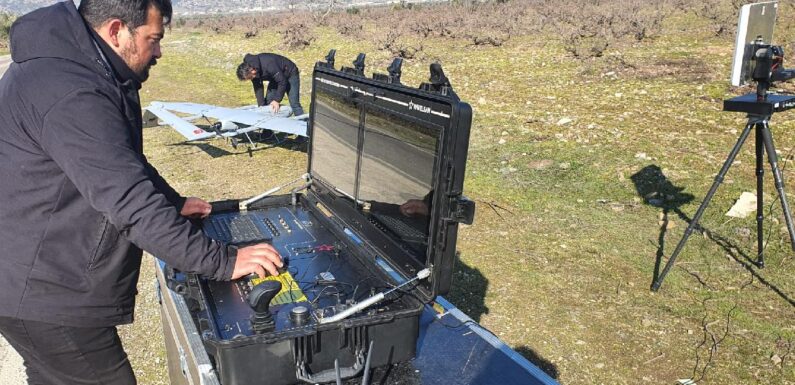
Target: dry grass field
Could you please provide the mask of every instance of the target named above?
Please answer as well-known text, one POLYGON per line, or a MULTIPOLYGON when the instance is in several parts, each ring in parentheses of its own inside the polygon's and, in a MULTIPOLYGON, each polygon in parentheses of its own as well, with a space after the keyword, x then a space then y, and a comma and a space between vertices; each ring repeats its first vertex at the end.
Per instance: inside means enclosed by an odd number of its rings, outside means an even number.
MULTIPOLYGON (((767 268, 757 269, 748 262, 755 256, 755 218, 733 219, 723 215, 743 191, 755 192, 753 139, 747 142, 700 223, 705 231, 694 233, 659 293, 648 290, 658 265, 666 261, 746 123, 743 114, 722 112, 722 100, 751 90, 728 87, 734 33, 717 34, 716 21, 704 12, 671 7, 649 38, 605 37, 606 49, 594 55, 598 34, 578 40, 579 50, 572 50, 565 29, 527 28, 509 31, 498 44, 481 44, 474 38, 430 34, 422 37, 406 32, 386 46, 380 38, 390 31, 361 11, 361 37, 342 34, 339 24, 327 21, 306 26, 310 42, 290 48, 280 25, 259 27, 253 37, 243 38, 246 28, 212 29, 184 25, 169 32, 163 46, 164 55, 142 91, 144 105, 153 100, 188 101, 233 106, 254 103, 250 84, 236 81, 233 71, 245 53, 275 51, 293 58, 302 70, 302 98, 308 106, 312 65, 333 48, 337 48, 337 66, 349 64, 359 52, 367 53, 367 72, 383 72, 395 54, 404 55, 403 82, 414 86, 427 79, 429 63, 440 61, 459 96, 473 105, 474 115, 465 191, 479 205, 475 223, 459 232, 459 259, 449 300, 563 384, 674 384, 679 379, 697 379, 699 384, 795 384, 795 261, 769 170, 766 164, 765 229, 767 268), (421 48, 394 52, 395 40, 405 48, 421 41, 421 48)), ((145 129, 147 157, 180 192, 212 200, 251 196, 304 173, 307 155, 296 144, 264 145, 251 155, 220 140, 188 145, 173 130, 162 128, 145 129)), ((123 327, 124 341, 142 384, 168 384, 157 306, 153 292, 152 259, 146 259, 135 324, 123 327)), ((784 171, 788 200, 795 204, 792 163, 795 145, 793 113, 780 113, 770 121, 784 171)), ((790 2, 779 11, 778 43, 788 44, 795 32, 786 21, 795 18, 790 2)), ((391 9, 392 19, 408 20, 423 9, 391 9)), ((328 17, 351 18, 350 12, 328 17)), ((521 1, 512 5, 535 9, 521 1)), ((500 32, 495 25, 479 27, 500 32)))

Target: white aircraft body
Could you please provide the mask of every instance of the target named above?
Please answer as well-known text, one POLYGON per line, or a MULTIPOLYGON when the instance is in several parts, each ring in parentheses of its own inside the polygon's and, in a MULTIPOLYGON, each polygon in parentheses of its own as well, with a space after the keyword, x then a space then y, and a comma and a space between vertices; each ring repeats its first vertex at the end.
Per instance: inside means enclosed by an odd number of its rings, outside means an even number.
POLYGON ((144 127, 152 127, 160 125, 169 125, 185 137, 188 142, 218 137, 231 138, 233 147, 237 147, 237 137, 245 137, 251 147, 256 148, 256 144, 247 133, 259 130, 269 130, 303 137, 307 137, 307 122, 308 114, 295 117, 288 117, 292 111, 289 106, 282 106, 277 114, 273 114, 268 107, 247 106, 236 108, 229 108, 203 104, 179 102, 153 102, 145 109, 144 118, 144 127), (203 118, 209 125, 209 128, 201 128, 192 122, 203 118), (179 116, 174 112, 191 115, 184 117, 179 116), (214 119, 215 123, 210 124, 210 119, 214 119))

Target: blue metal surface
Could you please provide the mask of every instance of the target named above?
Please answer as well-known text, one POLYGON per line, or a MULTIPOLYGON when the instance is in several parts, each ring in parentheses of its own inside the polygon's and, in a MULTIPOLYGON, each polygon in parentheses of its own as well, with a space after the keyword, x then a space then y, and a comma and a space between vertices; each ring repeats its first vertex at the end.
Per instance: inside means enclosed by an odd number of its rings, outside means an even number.
POLYGON ((515 351, 509 347, 505 343, 475 322, 442 297, 437 297, 436 302, 446 310, 439 315, 431 306, 427 306, 420 319, 420 332, 417 344, 417 356, 413 363, 414 367, 418 370, 423 384, 471 385, 520 385, 559 385, 556 381, 515 351))

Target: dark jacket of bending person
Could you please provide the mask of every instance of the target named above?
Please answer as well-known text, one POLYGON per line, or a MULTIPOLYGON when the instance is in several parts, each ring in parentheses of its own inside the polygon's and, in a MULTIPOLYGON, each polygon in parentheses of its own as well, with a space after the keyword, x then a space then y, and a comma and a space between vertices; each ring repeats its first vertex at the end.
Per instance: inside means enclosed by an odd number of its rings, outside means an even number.
POLYGON ((257 55, 251 54, 246 54, 242 62, 238 67, 236 73, 239 80, 251 80, 258 106, 269 105, 273 113, 277 112, 286 93, 294 116, 305 114, 300 102, 300 75, 298 67, 292 61, 285 57, 274 53, 262 53, 257 55), (264 81, 268 83, 266 93, 263 85, 264 81))

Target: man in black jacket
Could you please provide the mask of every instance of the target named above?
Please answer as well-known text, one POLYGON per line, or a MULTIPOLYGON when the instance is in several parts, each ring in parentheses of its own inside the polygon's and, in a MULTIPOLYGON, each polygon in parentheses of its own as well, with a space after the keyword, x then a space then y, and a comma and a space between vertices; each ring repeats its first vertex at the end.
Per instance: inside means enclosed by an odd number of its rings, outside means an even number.
POLYGON ((187 218, 206 216, 212 207, 200 198, 182 198, 147 161, 142 149, 142 119, 138 89, 161 54, 160 43, 172 12, 170 0, 82 0, 79 11, 71 1, 58 3, 18 18, 11 30, 12 63, 0 82, 0 265, 0 332, 23 358, 30 384, 135 384, 135 378, 114 326, 131 322, 143 248, 180 270, 194 272, 218 280, 236 279, 250 273, 275 274, 282 263, 277 251, 265 244, 233 250, 204 236, 187 218))
POLYGON ((293 115, 298 116, 304 114, 303 108, 300 103, 300 79, 298 67, 289 59, 281 55, 270 53, 263 53, 256 55, 246 54, 242 63, 237 67, 237 75, 240 81, 248 80, 252 82, 258 106, 269 105, 273 114, 278 112, 285 93, 287 93, 293 115), (268 81, 267 92, 263 97, 263 84, 268 81))

